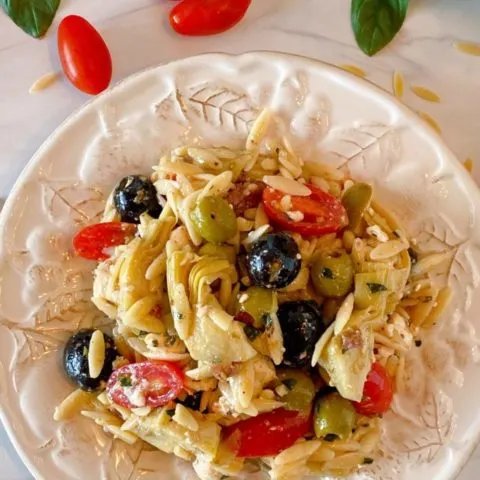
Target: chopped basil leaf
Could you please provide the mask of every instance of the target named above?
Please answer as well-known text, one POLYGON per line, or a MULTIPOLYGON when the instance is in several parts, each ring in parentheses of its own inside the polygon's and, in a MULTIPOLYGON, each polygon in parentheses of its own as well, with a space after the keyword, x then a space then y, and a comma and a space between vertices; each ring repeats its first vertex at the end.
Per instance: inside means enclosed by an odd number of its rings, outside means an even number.
POLYGON ((387 290, 387 289, 383 284, 375 283, 367 283, 368 288, 370 289, 371 293, 377 293, 382 292, 387 290))
POLYGON ((121 386, 124 387, 131 387, 132 385, 131 377, 124 375, 122 376, 120 376, 119 381, 121 386))
POLYGON ((171 417, 173 417, 175 413, 175 409, 170 409, 166 411, 167 415, 171 417))

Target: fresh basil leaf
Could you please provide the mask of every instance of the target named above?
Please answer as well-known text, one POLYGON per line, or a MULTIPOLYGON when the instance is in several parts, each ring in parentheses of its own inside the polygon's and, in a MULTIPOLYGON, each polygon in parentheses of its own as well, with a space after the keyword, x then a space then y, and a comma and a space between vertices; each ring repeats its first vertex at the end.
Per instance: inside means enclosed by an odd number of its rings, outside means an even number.
POLYGON ((35 38, 41 38, 46 34, 53 21, 61 0, 0 0, 0 5, 5 12, 13 21, 19 27, 28 34, 35 38))
POLYGON ((356 40, 359 46, 368 56, 372 56, 389 44, 401 28, 405 19, 408 7, 408 0, 352 0, 351 9, 351 21, 356 40))

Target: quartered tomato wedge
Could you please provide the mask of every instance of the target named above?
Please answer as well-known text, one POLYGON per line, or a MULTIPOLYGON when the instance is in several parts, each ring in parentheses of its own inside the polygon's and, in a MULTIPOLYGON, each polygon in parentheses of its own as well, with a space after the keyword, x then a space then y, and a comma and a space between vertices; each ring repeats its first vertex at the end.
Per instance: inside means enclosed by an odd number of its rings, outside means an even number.
POLYGON ((183 371, 175 364, 168 362, 143 362, 141 363, 129 364, 114 371, 110 377, 107 384, 107 393, 110 399, 115 403, 126 408, 132 408, 144 406, 157 407, 163 406, 176 398, 183 389, 183 371))
POLYGON ((136 226, 128 223, 112 222, 106 222, 87 226, 77 233, 73 239, 73 246, 77 255, 87 259, 101 261, 110 257, 104 250, 108 248, 124 244, 136 233, 136 226))
POLYGON ((311 195, 307 197, 297 196, 291 196, 291 212, 300 212, 303 216, 303 220, 299 221, 293 221, 281 207, 280 203, 282 199, 286 194, 270 187, 266 188, 263 193, 263 203, 266 214, 276 225, 288 231, 295 232, 305 236, 319 236, 331 233, 335 233, 346 226, 348 222, 347 212, 339 200, 315 186, 308 184, 307 187, 312 191, 311 195))
POLYGON ((251 457, 272 456, 277 454, 293 445, 296 441, 311 432, 312 428, 312 420, 310 415, 303 412, 291 411, 281 408, 270 412, 261 414, 239 422, 231 426, 224 429, 225 439, 226 444, 237 456, 242 458, 251 457))
POLYGON ((391 405, 393 397, 393 382, 390 376, 383 366, 378 363, 374 363, 371 370, 368 375, 364 387, 362 402, 354 402, 353 404, 357 412, 362 415, 371 416, 382 414, 388 411, 391 405))

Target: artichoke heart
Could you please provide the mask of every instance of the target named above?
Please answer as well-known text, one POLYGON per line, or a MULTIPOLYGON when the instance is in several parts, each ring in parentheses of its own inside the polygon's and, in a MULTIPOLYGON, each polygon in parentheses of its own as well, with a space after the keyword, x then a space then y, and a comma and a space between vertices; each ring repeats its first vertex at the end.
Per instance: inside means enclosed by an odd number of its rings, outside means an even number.
POLYGON ((352 401, 361 401, 363 393, 364 384, 371 367, 373 359, 373 348, 374 342, 373 335, 370 329, 364 325, 360 327, 350 327, 343 330, 340 335, 335 335, 330 341, 324 350, 319 362, 321 366, 325 369, 330 377, 332 385, 336 387, 341 396, 352 401))

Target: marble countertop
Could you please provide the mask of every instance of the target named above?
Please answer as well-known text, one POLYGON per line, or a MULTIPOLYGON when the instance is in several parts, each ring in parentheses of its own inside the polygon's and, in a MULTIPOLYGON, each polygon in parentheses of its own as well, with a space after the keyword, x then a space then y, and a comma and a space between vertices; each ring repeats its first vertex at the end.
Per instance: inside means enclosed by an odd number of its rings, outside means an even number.
MULTIPOLYGON (((460 161, 472 159, 474 179, 480 183, 480 165, 476 165, 476 159, 480 159, 480 143, 477 136, 480 128, 478 82, 480 75, 480 58, 460 52, 453 46, 456 41, 480 42, 480 3, 476 0, 412 0, 407 21, 397 39, 386 49, 374 58, 368 58, 356 47, 349 23, 349 0, 255 0, 244 21, 233 30, 217 37, 191 38, 177 36, 168 28, 167 13, 172 3, 168 0, 117 0, 113 1, 81 0, 64 0, 56 22, 65 15, 74 13, 86 17, 100 30, 110 47, 114 63, 114 81, 119 80, 143 68, 174 59, 207 52, 239 53, 254 50, 270 50, 299 54, 339 65, 353 65, 365 71, 367 79, 391 92, 394 71, 403 74, 406 85, 403 101, 414 110, 424 112, 439 125, 443 137, 460 161), (416 96, 409 86, 423 86, 437 93, 441 101, 431 102, 416 96)), ((55 25, 45 40, 37 41, 27 36, 4 16, 0 15, 0 199, 5 199, 26 163, 49 134, 72 112, 88 100, 87 96, 75 90, 62 79, 44 91, 30 96, 29 89, 33 82, 45 73, 60 70, 56 50, 55 25)), ((0 426, 0 480, 26 480, 31 478, 0 426)), ((477 480, 480 467, 480 449, 478 449, 459 478, 463 480, 477 480)))

